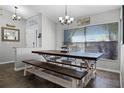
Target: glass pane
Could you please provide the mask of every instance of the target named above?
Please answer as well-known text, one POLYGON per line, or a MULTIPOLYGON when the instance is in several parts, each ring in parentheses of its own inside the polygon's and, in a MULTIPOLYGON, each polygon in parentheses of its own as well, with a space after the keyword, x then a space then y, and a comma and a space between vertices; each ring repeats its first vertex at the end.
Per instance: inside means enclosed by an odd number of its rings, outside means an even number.
POLYGON ((117 60, 118 48, 118 22, 114 22, 116 23, 111 23, 98 25, 85 27, 75 29, 67 30, 64 31, 64 44, 68 44, 70 48, 74 51, 78 51, 80 50, 88 52, 95 52, 93 53, 101 52, 103 53, 103 57, 104 59, 117 60))
POLYGON ((117 60, 118 48, 118 23, 116 22, 117 23, 112 23, 99 25, 95 26, 86 27, 86 52, 102 52, 103 54, 103 58, 106 59, 117 60))
POLYGON ((85 47, 84 46, 85 39, 84 34, 84 28, 75 28, 77 29, 73 29, 65 30, 64 33, 64 44, 69 45, 69 46, 72 52, 73 51, 77 51, 82 50, 83 51, 85 47))
POLYGON ((64 30, 64 42, 72 43, 73 41, 73 43, 78 42, 85 42, 84 33, 84 28, 77 28, 79 29, 74 29, 64 30))
POLYGON ((86 27, 86 41, 88 42, 92 42, 105 41, 109 41, 109 33, 107 29, 107 26, 105 25, 99 25, 95 26, 92 26, 86 27))

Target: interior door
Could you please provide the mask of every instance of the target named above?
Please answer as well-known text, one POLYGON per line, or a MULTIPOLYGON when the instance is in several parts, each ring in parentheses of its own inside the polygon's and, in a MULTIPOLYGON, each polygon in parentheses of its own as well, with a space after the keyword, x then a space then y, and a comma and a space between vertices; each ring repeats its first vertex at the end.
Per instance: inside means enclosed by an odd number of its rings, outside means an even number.
POLYGON ((34 48, 38 46, 37 37, 38 30, 37 27, 30 27, 32 28, 28 28, 26 32, 26 41, 27 47, 34 48))

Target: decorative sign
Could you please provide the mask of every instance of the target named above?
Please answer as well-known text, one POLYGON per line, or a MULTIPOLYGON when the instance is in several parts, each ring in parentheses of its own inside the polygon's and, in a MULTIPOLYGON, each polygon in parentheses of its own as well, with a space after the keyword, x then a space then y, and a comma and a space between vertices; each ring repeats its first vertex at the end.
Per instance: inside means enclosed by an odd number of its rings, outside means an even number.
POLYGON ((77 20, 77 25, 80 26, 86 25, 90 24, 90 17, 86 17, 88 18, 81 18, 77 20))

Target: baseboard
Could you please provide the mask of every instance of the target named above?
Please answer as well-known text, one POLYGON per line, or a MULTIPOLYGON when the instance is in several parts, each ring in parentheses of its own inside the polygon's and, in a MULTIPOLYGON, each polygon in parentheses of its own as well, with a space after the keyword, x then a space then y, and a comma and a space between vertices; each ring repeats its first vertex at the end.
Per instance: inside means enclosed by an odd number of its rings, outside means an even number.
POLYGON ((112 72, 121 74, 120 73, 120 71, 116 70, 108 69, 104 68, 96 67, 96 69, 101 70, 112 72))
POLYGON ((15 61, 9 61, 5 62, 0 62, 0 65, 3 64, 15 63, 15 61))
POLYGON ((19 67, 21 68, 16 68, 13 70, 18 71, 24 70, 24 67, 19 67))

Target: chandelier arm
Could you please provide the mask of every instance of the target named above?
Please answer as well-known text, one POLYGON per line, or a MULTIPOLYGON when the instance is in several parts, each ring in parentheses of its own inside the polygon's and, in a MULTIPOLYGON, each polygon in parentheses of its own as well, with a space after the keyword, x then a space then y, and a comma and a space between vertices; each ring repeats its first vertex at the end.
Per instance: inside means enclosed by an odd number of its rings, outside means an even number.
POLYGON ((65 5, 65 16, 67 16, 67 5, 65 5))

